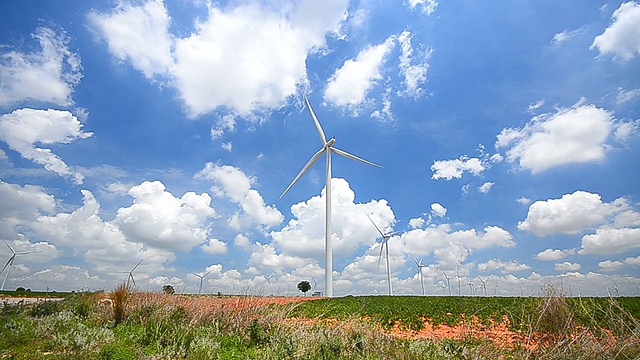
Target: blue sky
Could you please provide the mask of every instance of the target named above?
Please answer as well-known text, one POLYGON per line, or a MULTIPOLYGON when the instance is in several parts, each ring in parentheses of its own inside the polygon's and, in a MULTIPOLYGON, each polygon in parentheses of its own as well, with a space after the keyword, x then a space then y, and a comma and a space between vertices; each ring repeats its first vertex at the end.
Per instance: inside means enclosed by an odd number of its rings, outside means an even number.
MULTIPOLYGON (((203 292, 295 295, 297 282, 308 279, 317 292, 324 288, 324 160, 320 160, 281 200, 279 196, 321 144, 303 99, 306 94, 328 137, 336 136, 336 147, 383 166, 381 170, 334 155, 332 169, 334 295, 387 293, 385 259, 379 260, 380 240, 367 215, 383 230, 398 232, 388 241, 394 294, 421 294, 420 282, 414 258, 422 261, 426 295, 538 295, 545 285, 560 287, 569 295, 640 295, 640 232, 640 2, 527 1, 440 2, 432 0, 386 2, 360 1, 211 2, 203 1, 3 1, 0 8, 0 236, 18 253, 4 288, 75 290, 113 289, 141 259, 134 275, 140 289, 155 291, 170 283, 179 292, 197 292, 200 279, 192 273, 206 274, 203 292)), ((12 254, 7 246, 0 244, 2 266, 12 254)))

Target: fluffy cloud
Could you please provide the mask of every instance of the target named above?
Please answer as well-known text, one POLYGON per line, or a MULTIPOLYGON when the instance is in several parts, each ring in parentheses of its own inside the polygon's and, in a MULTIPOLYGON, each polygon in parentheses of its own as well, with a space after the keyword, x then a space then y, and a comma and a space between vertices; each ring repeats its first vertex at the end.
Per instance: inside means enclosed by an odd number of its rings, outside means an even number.
POLYGON ((486 193, 490 192, 492 188, 495 183, 493 182, 485 182, 480 186, 478 187, 478 191, 482 193, 486 193))
POLYGON ((207 243, 203 245, 200 247, 204 252, 212 254, 223 254, 227 253, 227 244, 224 242, 220 240, 214 238, 210 238, 207 243))
POLYGON ((162 0, 150 0, 140 6, 135 6, 125 2, 120 2, 111 14, 101 14, 95 11, 88 14, 88 20, 107 41, 109 51, 114 57, 123 62, 129 60, 134 68, 140 71, 148 78, 152 78, 156 75, 161 75, 167 72, 173 64, 173 60, 171 52, 172 39, 168 32, 170 18, 162 0))
POLYGON ((328 83, 324 95, 324 99, 329 103, 339 106, 357 106, 364 102, 367 93, 377 81, 383 78, 380 69, 384 63, 386 56, 394 46, 395 41, 394 36, 390 36, 384 43, 366 48, 359 53, 355 59, 349 59, 345 61, 341 68, 334 73, 328 83))
POLYGON ((598 50, 602 54, 611 54, 626 61, 631 59, 640 53, 640 4, 633 2, 627 2, 622 4, 612 15, 613 20, 609 27, 601 34, 596 36, 590 48, 598 50))
MULTIPOLYGON (((381 230, 387 232, 393 225, 395 216, 385 200, 372 200, 367 203, 354 203, 355 195, 349 186, 348 182, 340 178, 333 178, 331 183, 332 189, 332 225, 334 258, 343 258, 351 255, 362 245, 369 246, 375 242, 379 234, 364 214, 368 214, 381 230)), ((308 200, 291 206, 291 212, 294 218, 280 231, 271 232, 272 245, 286 255, 319 260, 324 259, 324 217, 325 193, 324 188, 320 196, 315 196, 308 200)))
POLYGON ((447 210, 445 207, 438 203, 432 203, 431 206, 431 213, 434 217, 435 216, 442 218, 446 215, 447 210))
POLYGON ((579 253, 582 254, 595 254, 604 255, 624 253, 635 249, 640 248, 640 228, 622 228, 620 229, 603 227, 596 230, 596 234, 589 234, 582 237, 582 247, 579 253))
POLYGON ((530 170, 533 174, 566 164, 596 162, 605 158, 606 140, 612 128, 614 118, 610 113, 593 105, 584 105, 579 103, 568 109, 559 109, 556 113, 537 115, 521 129, 512 128, 503 129, 497 137, 496 148, 507 148, 507 161, 512 162, 517 162, 520 167, 530 170))
POLYGON ((208 113, 219 107, 225 107, 241 115, 248 115, 255 111, 277 108, 306 81, 306 60, 308 55, 324 47, 326 34, 338 33, 345 18, 348 2, 344 0, 336 0, 320 3, 309 1, 302 1, 278 10, 273 7, 245 3, 223 9, 210 5, 207 16, 194 24, 195 30, 187 37, 182 38, 168 34, 170 15, 160 0, 150 0, 138 6, 122 4, 108 14, 91 13, 89 20, 109 45, 109 52, 118 59, 131 61, 132 65, 149 77, 155 74, 168 74, 168 82, 177 89, 189 115, 195 117, 208 113))
POLYGON ((18 235, 16 226, 20 224, 28 223, 37 219, 41 212, 50 213, 54 213, 56 204, 54 197, 48 194, 40 186, 27 185, 23 186, 16 184, 11 184, 0 181, 0 237, 5 238, 12 238, 18 235))
POLYGON ((435 161, 430 169, 434 172, 431 178, 435 180, 442 179, 450 180, 454 178, 461 178, 465 171, 469 172, 476 176, 483 172, 486 168, 486 167, 482 160, 478 158, 469 158, 466 156, 461 156, 459 159, 435 161))
POLYGON ((581 269, 581 265, 577 263, 565 262, 561 263, 559 263, 555 264, 554 269, 561 272, 572 272, 577 271, 581 269))
POLYGON ((531 268, 531 267, 525 264, 518 263, 517 261, 510 261, 504 262, 497 259, 493 259, 483 263, 478 264, 478 270, 482 272, 489 272, 497 270, 504 274, 509 274, 515 272, 527 270, 531 268))
POLYGON ((253 223, 268 228, 279 224, 283 221, 284 217, 275 206, 267 206, 259 192, 251 187, 256 183, 256 179, 248 176, 238 168, 226 165, 215 165, 212 163, 207 163, 203 169, 196 176, 196 178, 213 180, 215 184, 212 190, 217 196, 225 196, 235 203, 239 204, 243 211, 243 214, 237 213, 230 218, 230 225, 237 230, 253 223))
POLYGON ((607 217, 622 210, 626 209, 627 205, 624 199, 619 199, 609 204, 602 202, 600 195, 583 191, 577 191, 571 194, 565 194, 559 199, 551 199, 544 201, 536 201, 529 208, 526 219, 518 223, 518 229, 525 231, 531 232, 539 236, 543 236, 555 233, 578 234, 586 228, 604 222, 607 217))
POLYGON ((565 30, 559 33, 556 33, 552 39, 552 44, 556 45, 560 45, 566 41, 584 32, 584 30, 582 29, 579 29, 575 30, 571 30, 573 31, 565 30))
POLYGON ((437 0, 408 0, 408 5, 409 5, 411 9, 416 9, 414 8, 419 7, 423 13, 429 15, 436 11, 438 4, 437 0))
POLYGON ((154 247, 187 251, 193 247, 206 241, 208 234, 208 219, 215 215, 214 209, 210 207, 211 199, 209 195, 205 193, 198 195, 193 192, 187 192, 180 199, 165 190, 165 186, 159 181, 150 182, 146 181, 131 188, 128 193, 134 198, 132 206, 118 209, 114 222, 130 240, 154 247))
POLYGON ((54 30, 44 27, 38 29, 33 36, 40 43, 41 51, 27 54, 14 51, 3 53, 4 46, 0 46, 0 95, 0 107, 27 100, 42 101, 64 106, 71 105, 73 102, 71 98, 74 88, 80 81, 82 77, 82 69, 79 57, 67 49, 69 40, 65 33, 57 34, 54 30))
POLYGON ((545 261, 554 261, 562 259, 571 254, 575 253, 575 251, 573 250, 567 250, 547 249, 543 251, 534 256, 535 259, 545 261))
POLYGON ((402 234, 402 239, 405 244, 404 252, 413 254, 423 256, 433 253, 442 268, 449 269, 455 268, 460 262, 464 261, 471 251, 496 247, 514 247, 513 237, 508 231, 496 226, 489 226, 485 227, 483 232, 478 232, 474 229, 462 230, 453 230, 450 224, 442 224, 437 226, 430 226, 425 229, 414 229, 402 234))
POLYGON ((432 51, 420 52, 417 55, 418 60, 416 62, 413 54, 414 50, 411 44, 411 33, 405 30, 397 37, 401 48, 401 55, 399 59, 400 74, 403 76, 406 89, 400 93, 415 97, 421 95, 422 90, 419 86, 427 80, 427 73, 429 66, 427 62, 431 55, 432 51))
POLYGON ((48 170, 72 179, 77 184, 81 184, 84 178, 82 174, 71 170, 66 163, 49 149, 36 147, 36 144, 48 145, 67 144, 79 139, 91 137, 93 133, 87 132, 82 132, 82 124, 69 111, 50 110, 37 110, 25 108, 16 110, 11 113, 0 116, 0 139, 6 143, 13 150, 18 152, 23 158, 31 160, 42 165, 48 170))
POLYGON ((114 274, 122 270, 122 263, 135 265, 141 259, 145 260, 144 268, 156 270, 165 262, 174 260, 175 256, 167 251, 155 249, 145 248, 143 244, 129 241, 115 224, 103 221, 99 216, 100 206, 92 193, 86 190, 82 190, 83 200, 83 205, 72 212, 68 213, 61 212, 50 216, 39 216, 36 221, 23 224, 30 227, 38 237, 49 239, 53 243, 59 246, 72 248, 84 254, 85 259, 96 266, 96 270, 106 274, 114 274))

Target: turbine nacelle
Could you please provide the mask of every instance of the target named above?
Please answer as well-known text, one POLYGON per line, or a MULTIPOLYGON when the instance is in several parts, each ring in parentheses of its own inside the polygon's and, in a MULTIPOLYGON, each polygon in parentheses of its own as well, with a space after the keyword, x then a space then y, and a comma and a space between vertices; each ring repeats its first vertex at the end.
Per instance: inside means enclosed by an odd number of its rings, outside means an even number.
POLYGON ((332 146, 335 142, 336 141, 335 137, 332 137, 329 141, 328 140, 324 146, 324 148, 328 148, 332 146))

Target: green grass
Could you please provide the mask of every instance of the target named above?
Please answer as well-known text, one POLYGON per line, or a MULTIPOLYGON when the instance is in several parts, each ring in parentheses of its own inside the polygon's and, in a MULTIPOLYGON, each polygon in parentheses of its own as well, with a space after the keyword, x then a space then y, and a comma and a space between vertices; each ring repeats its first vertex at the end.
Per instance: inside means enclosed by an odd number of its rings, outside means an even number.
MULTIPOLYGON (((246 306, 237 310, 207 306, 206 298, 148 293, 120 294, 121 313, 116 324, 114 308, 101 302, 105 295, 100 293, 69 294, 63 301, 28 304, 2 304, 0 308, 0 359, 9 359, 227 359, 529 359, 533 358, 548 359, 635 359, 640 358, 640 298, 566 298, 552 294, 539 298, 476 297, 404 297, 372 296, 319 299, 289 305, 246 306), (507 316, 513 329, 526 334, 541 332, 548 340, 543 347, 533 350, 520 346, 505 348, 480 338, 446 339, 435 340, 398 338, 382 330, 396 324, 409 329, 421 329, 426 318, 433 324, 460 324, 473 315, 485 322, 507 316), (609 331, 617 337, 615 344, 604 343, 609 331), (315 322, 300 322, 299 318, 315 319, 315 322)), ((251 298, 241 298, 242 302, 251 305, 251 298)))

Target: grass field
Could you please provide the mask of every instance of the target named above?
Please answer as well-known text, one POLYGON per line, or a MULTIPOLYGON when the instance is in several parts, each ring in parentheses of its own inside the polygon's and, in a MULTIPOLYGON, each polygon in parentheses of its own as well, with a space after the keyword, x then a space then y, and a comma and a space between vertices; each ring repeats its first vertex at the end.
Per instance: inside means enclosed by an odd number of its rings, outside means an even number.
POLYGON ((27 304, 3 304, 0 310, 0 359, 452 359, 640 359, 640 298, 565 298, 550 288, 545 297, 518 298, 510 297, 405 297, 374 296, 331 298, 275 298, 240 296, 229 297, 170 295, 158 293, 133 293, 122 284, 111 293, 71 293, 62 301, 27 304))

